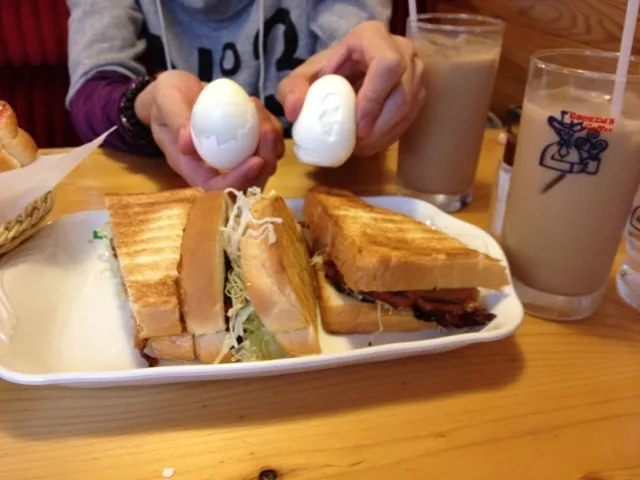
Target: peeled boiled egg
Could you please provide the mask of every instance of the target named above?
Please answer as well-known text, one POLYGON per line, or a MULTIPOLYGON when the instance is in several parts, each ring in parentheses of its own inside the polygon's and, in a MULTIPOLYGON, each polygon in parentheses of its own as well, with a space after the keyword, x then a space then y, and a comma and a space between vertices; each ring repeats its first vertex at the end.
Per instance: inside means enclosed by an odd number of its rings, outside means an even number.
POLYGON ((191 126, 191 135, 197 152, 206 163, 219 170, 230 170, 255 153, 259 140, 259 119, 256 107, 242 87, 230 79, 222 78, 209 83, 201 92, 192 109, 191 126))
POLYGON ((344 78, 338 75, 326 75, 315 81, 309 89, 300 114, 292 129, 292 137, 294 141, 294 151, 297 157, 301 162, 323 167, 337 167, 343 164, 352 154, 356 144, 356 95, 350 83, 344 78))

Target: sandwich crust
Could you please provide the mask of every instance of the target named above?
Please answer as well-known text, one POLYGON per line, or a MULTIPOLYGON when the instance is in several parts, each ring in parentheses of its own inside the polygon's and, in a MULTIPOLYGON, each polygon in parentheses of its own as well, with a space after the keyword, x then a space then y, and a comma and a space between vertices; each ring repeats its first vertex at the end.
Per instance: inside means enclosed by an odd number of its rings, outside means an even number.
POLYGON ((314 251, 325 251, 335 263, 344 277, 347 286, 357 291, 407 291, 441 289, 476 288, 500 289, 509 283, 507 271, 500 261, 466 246, 461 242, 446 234, 408 216, 387 209, 371 206, 350 192, 323 187, 315 187, 308 192, 304 206, 304 218, 310 230, 314 251))
POLYGON ((293 357, 310 355, 320 353, 320 347, 318 342, 316 326, 308 326, 310 327, 275 333, 275 337, 277 341, 282 348, 288 355, 293 357))
POLYGON ((140 338, 139 329, 137 325, 133 325, 133 340, 134 348, 139 351, 142 358, 147 362, 149 366, 156 366, 159 359, 189 362, 195 360, 194 347, 194 339, 192 335, 187 333, 183 333, 176 335, 171 335, 155 337, 150 339, 144 339, 140 338))
POLYGON ((187 331, 195 335, 195 354, 201 363, 214 363, 220 352, 227 334, 226 329, 224 297, 225 279, 225 258, 221 228, 226 224, 226 199, 223 191, 213 191, 204 194, 195 201, 190 211, 182 242, 180 268, 180 287, 182 314, 187 331))
POLYGON ((412 310, 404 308, 396 309, 391 309, 372 303, 363 303, 337 291, 325 277, 325 271, 322 264, 315 264, 315 269, 318 299, 323 327, 328 333, 344 334, 373 333, 381 331, 400 332, 410 332, 436 328, 437 324, 416 319, 412 310))
POLYGON ((194 338, 192 334, 184 333, 184 334, 165 336, 152 338, 148 340, 148 347, 151 348, 157 358, 168 360, 191 362, 195 359, 194 338))
POLYGON ((275 335, 283 349, 293 356, 320 352, 317 334, 317 308, 312 270, 309 263, 308 251, 301 232, 295 219, 282 198, 276 197, 263 197, 252 206, 252 214, 257 219, 268 217, 277 217, 283 219, 282 223, 274 225, 276 241, 270 245, 266 236, 257 237, 250 234, 243 236, 240 244, 242 273, 248 295, 256 312, 268 330, 275 335))
POLYGON ((226 330, 224 301, 225 267, 224 251, 221 230, 226 221, 226 201, 224 191, 213 191, 204 194, 195 201, 190 212, 182 240, 180 270, 180 286, 182 311, 187 330, 194 335, 211 334, 226 330))
POLYGON ((199 335, 195 337, 195 355, 200 362, 204 364, 213 364, 218 358, 228 334, 227 330, 223 330, 216 333, 205 334, 199 335))

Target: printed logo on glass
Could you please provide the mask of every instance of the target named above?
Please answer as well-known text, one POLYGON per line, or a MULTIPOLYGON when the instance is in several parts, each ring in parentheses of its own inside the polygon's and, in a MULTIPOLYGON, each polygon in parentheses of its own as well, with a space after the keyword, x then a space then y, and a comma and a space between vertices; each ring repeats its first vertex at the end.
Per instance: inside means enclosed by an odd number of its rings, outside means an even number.
POLYGON ((640 232, 640 206, 637 206, 632 212, 631 214, 629 223, 631 228, 635 229, 636 231, 640 232))
POLYGON ((555 178, 544 187, 543 193, 547 192, 556 185, 568 175, 577 174, 596 175, 600 168, 603 154, 609 147, 608 141, 601 138, 601 132, 610 132, 616 120, 606 117, 598 117, 581 115, 574 112, 562 111, 560 118, 549 116, 547 122, 557 136, 558 140, 546 146, 540 156, 540 165, 545 168, 560 172, 560 175, 555 178))

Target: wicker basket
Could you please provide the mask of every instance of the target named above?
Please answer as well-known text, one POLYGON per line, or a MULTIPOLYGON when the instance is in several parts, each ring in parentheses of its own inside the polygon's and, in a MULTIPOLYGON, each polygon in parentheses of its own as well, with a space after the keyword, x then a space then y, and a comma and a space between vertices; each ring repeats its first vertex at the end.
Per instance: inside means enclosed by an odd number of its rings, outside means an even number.
POLYGON ((21 214, 11 221, 4 224, 0 224, 0 256, 13 249, 33 235, 40 227, 51 210, 53 205, 54 196, 53 192, 49 192, 34 201, 25 208, 21 214))

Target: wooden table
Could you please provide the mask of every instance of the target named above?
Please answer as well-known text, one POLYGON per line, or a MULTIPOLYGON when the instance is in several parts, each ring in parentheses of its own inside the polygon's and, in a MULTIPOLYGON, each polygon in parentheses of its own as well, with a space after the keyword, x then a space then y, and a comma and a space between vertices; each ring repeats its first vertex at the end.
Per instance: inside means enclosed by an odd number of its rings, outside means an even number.
MULTIPOLYGON (((555 323, 527 317, 515 336, 502 341, 469 347, 444 354, 281 377, 134 388, 84 390, 21 386, 0 382, 0 479, 159 479, 165 467, 175 468, 173 479, 275 479, 262 471, 273 468, 281 479, 438 479, 627 480, 640 478, 640 316, 617 298, 612 278, 603 306, 593 318, 575 323, 555 323)), ((59 188, 54 217, 79 210, 102 208, 102 193, 151 191, 183 185, 160 160, 137 158, 100 151, 84 162, 59 188)), ((270 185, 285 196, 300 196, 317 181, 348 187, 359 193, 375 194, 393 191, 395 151, 372 161, 353 161, 337 171, 315 171, 296 162, 289 149, 270 185)), ((491 181, 502 149, 494 134, 486 135, 474 203, 459 217, 486 227, 491 181)))

